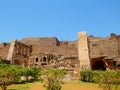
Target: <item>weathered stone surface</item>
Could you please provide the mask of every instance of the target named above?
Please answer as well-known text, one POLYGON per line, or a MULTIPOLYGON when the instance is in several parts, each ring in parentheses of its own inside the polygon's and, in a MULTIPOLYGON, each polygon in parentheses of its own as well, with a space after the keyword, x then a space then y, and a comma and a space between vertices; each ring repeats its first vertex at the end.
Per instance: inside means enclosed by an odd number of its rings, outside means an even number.
POLYGON ((118 44, 119 42, 116 35, 116 37, 110 37, 112 36, 105 38, 98 38, 92 37, 88 37, 89 46, 90 50, 90 57, 93 58, 105 56, 110 56, 115 57, 119 56, 119 48, 118 44))
POLYGON ((0 44, 0 58, 5 59, 7 58, 7 56, 9 49, 10 46, 9 43, 4 43, 6 42, 0 44))
POLYGON ((5 59, 9 60, 13 64, 21 65, 24 66, 28 67, 37 66, 42 66, 40 65, 47 66, 45 65, 58 68, 64 68, 67 70, 72 70, 76 68, 85 69, 120 69, 120 36, 116 35, 117 34, 112 34, 108 37, 102 38, 101 37, 87 36, 86 32, 79 32, 78 35, 78 40, 74 41, 60 41, 55 37, 46 37, 42 38, 38 37, 34 38, 23 38, 22 40, 18 41, 13 41, 9 44, 10 43, 1 43, 0 46, 0 59, 4 60, 5 59))
POLYGON ((79 32, 78 35, 78 50, 79 54, 77 55, 79 55, 80 65, 80 69, 90 69, 91 68, 90 63, 89 52, 88 41, 86 32, 79 32))
POLYGON ((21 43, 16 40, 12 40, 14 41, 11 41, 10 46, 10 48, 8 53, 7 60, 10 61, 11 64, 20 65, 24 66, 28 66, 29 59, 28 59, 31 53, 31 47, 27 45, 21 43))
POLYGON ((7 58, 11 63, 12 64, 20 65, 25 66, 31 67, 35 66, 39 66, 39 67, 43 66, 50 65, 53 67, 64 67, 64 68, 69 66, 70 67, 79 67, 79 64, 77 48, 77 41, 62 41, 56 40, 58 39, 53 37, 51 38, 24 38, 23 40, 19 41, 15 40, 11 41, 10 46, 9 52, 7 58), (59 63, 62 61, 63 64, 59 63), (72 65, 71 63, 72 61, 72 65))
POLYGON ((35 38, 23 38, 21 42, 28 45, 35 45, 48 46, 59 46, 60 44, 59 40, 55 37, 46 37, 42 38, 44 37, 39 38, 41 37, 37 37, 35 38))

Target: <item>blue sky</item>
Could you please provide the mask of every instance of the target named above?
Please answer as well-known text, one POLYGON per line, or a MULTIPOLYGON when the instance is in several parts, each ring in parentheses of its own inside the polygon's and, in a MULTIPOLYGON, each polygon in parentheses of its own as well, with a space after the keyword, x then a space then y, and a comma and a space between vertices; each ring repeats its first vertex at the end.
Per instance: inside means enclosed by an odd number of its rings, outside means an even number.
POLYGON ((108 34, 113 33, 115 33, 119 35, 120 35, 120 0, 0 0, 0 42, 8 42, 14 39, 16 39, 20 40, 24 37, 56 37, 60 40, 76 40, 77 38, 77 33, 81 31, 87 31, 88 35, 101 36, 105 37, 110 35, 108 34))

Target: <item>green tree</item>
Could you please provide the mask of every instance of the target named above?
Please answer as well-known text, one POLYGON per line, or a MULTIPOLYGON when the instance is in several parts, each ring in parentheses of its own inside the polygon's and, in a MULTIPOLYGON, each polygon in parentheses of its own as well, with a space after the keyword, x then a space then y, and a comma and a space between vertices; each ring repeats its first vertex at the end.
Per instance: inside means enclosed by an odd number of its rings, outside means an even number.
POLYGON ((66 73, 64 70, 58 69, 48 69, 44 71, 45 77, 45 82, 44 86, 46 89, 47 90, 61 90, 62 86, 60 85, 64 83, 62 81, 66 73))
POLYGON ((0 65, 0 81, 2 88, 2 90, 6 90, 7 85, 11 84, 13 80, 13 76, 12 78, 13 74, 10 69, 9 66, 10 65, 0 65), (2 67, 4 68, 1 68, 2 67))
POLYGON ((2 90, 6 90, 5 89, 7 86, 8 85, 16 82, 20 80, 21 72, 20 72, 22 69, 22 67, 13 65, 5 64, 0 64, 0 84, 2 84, 2 90))
POLYGON ((23 67, 18 66, 14 65, 12 65, 8 68, 10 69, 13 80, 13 83, 15 83, 19 81, 21 77, 22 73, 22 71, 23 67))

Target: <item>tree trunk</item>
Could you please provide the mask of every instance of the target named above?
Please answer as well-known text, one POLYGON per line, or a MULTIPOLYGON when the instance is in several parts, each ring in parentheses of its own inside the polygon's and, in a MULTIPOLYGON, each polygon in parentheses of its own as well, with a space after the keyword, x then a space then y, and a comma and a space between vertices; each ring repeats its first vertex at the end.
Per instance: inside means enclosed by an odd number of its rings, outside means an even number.
POLYGON ((2 85, 2 90, 6 90, 6 85, 4 81, 2 85))

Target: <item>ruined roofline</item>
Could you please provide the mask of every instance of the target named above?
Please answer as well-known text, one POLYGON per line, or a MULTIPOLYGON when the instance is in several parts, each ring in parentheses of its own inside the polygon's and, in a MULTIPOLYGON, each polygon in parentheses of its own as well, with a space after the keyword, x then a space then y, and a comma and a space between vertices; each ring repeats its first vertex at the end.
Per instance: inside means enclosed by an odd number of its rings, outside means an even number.
POLYGON ((25 37, 22 39, 47 39, 56 38, 57 40, 57 37, 25 37))
POLYGON ((11 43, 5 42, 0 42, 0 46, 2 44, 9 44, 11 43))
POLYGON ((1 42, 0 44, 0 48, 1 46, 4 47, 2 46, 7 46, 11 44, 6 42, 1 42))
POLYGON ((22 43, 18 40, 13 40, 10 42, 15 42, 15 45, 17 43, 26 47, 30 47, 30 46, 24 43, 22 43))
POLYGON ((100 36, 88 35, 88 39, 90 37, 91 38, 104 39, 110 38, 113 37, 120 37, 120 35, 114 34, 116 33, 112 33, 108 36, 100 36))
POLYGON ((27 40, 34 39, 55 39, 60 42, 70 42, 77 41, 77 39, 75 40, 63 40, 65 39, 61 40, 60 40, 56 37, 24 37, 26 38, 22 38, 20 41, 27 39, 25 40, 29 39, 27 40))

